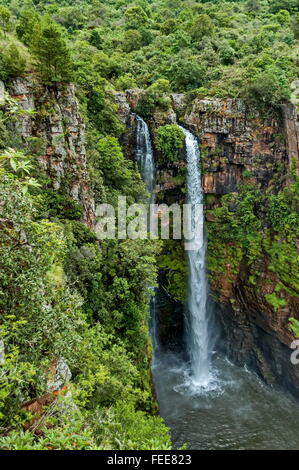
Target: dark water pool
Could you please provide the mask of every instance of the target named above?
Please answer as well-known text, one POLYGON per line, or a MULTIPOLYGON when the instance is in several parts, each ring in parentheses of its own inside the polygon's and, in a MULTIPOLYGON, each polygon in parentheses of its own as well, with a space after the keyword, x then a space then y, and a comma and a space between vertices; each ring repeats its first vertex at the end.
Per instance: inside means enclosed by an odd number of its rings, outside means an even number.
POLYGON ((186 371, 189 367, 177 356, 160 354, 153 366, 153 375, 161 414, 171 431, 174 449, 186 443, 189 449, 227 449, 231 450, 254 449, 282 449, 286 450, 299 449, 299 403, 287 393, 270 387, 262 383, 254 373, 231 364, 226 359, 219 357, 214 358, 213 365, 215 380, 211 390, 197 395, 190 392, 184 384, 186 380, 186 371))

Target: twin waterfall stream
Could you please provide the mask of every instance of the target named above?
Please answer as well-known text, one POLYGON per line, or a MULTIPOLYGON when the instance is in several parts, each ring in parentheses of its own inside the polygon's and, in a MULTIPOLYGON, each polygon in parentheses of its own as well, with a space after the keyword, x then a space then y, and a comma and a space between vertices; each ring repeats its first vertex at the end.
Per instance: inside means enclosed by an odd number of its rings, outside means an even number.
MULTIPOLYGON (((226 449, 230 450, 255 449, 298 449, 299 421, 298 403, 285 391, 277 390, 264 384, 256 375, 245 368, 234 366, 223 355, 213 351, 215 338, 214 328, 210 324, 210 314, 211 306, 209 302, 205 260, 207 243, 204 235, 202 242, 196 249, 186 250, 188 270, 188 293, 185 311, 186 354, 176 354, 164 351, 159 346, 156 318, 158 305, 154 294, 150 306, 151 316, 150 333, 153 346, 153 358, 152 371, 160 412, 170 430, 174 449, 186 444, 189 449, 226 449)), ((187 174, 186 188, 187 192, 187 202, 192 206, 190 225, 194 228, 196 215, 192 207, 203 204, 200 168, 200 154, 197 138, 190 132, 181 126, 185 136, 185 142, 187 174)), ((150 203, 155 204, 155 159, 149 129, 143 119, 135 115, 137 123, 136 138, 136 159, 147 190, 150 194, 150 203)), ((197 222, 204 225, 204 214, 202 209, 197 222)))
MULTIPOLYGON (((210 379, 210 365, 208 347, 208 330, 206 314, 207 308, 207 286, 205 264, 206 244, 205 242, 196 250, 187 250, 188 268, 189 273, 188 280, 188 299, 187 303, 188 315, 188 348, 191 361, 192 382, 195 387, 208 386, 210 379)), ((155 167, 154 156, 149 129, 144 120, 136 115, 137 124, 136 143, 136 159, 147 190, 150 195, 150 203, 154 205, 155 199, 154 191, 155 181, 155 167)), ((199 167, 199 148, 197 140, 189 131, 181 127, 185 135, 187 167, 187 202, 193 209, 195 205, 202 205, 203 197, 201 186, 201 177, 199 167)), ((157 353, 158 344, 157 339, 155 319, 156 309, 156 300, 154 295, 151 301, 151 336, 155 355, 157 353)), ((194 231, 195 219, 195 211, 191 209, 191 227, 194 231)), ((199 221, 199 225, 203 225, 203 220, 199 221)), ((203 213, 201 210, 201 217, 203 218, 203 213)))

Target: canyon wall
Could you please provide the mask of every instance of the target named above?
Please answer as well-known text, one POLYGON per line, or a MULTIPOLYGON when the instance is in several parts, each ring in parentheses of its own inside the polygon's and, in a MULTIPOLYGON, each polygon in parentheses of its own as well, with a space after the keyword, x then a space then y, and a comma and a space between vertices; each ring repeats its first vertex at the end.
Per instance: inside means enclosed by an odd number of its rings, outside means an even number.
MULTIPOLYGON (((24 113, 19 113, 15 127, 23 142, 29 149, 34 147, 34 152, 38 157, 39 164, 49 178, 47 187, 51 187, 56 191, 62 191, 83 208, 83 220, 92 229, 95 218, 95 210, 93 196, 88 179, 86 150, 85 145, 85 127, 79 111, 79 104, 75 94, 75 87, 71 85, 67 86, 59 85, 51 87, 44 87, 29 78, 25 79, 18 78, 12 81, 6 86, 6 92, 17 102, 24 113)), ((1 88, 4 92, 4 84, 1 88)))
MULTIPOLYGON (((292 105, 288 105, 283 108, 282 113, 270 118, 261 117, 256 111, 249 109, 239 100, 195 100, 191 106, 182 106, 182 98, 174 96, 174 107, 178 109, 180 118, 200 139, 203 158, 203 186, 205 193, 216 196, 212 204, 217 205, 218 196, 238 191, 238 184, 245 180, 258 185, 262 191, 276 191, 288 184, 290 166, 295 165, 298 169, 298 123, 296 111, 292 105)), ((277 274, 269 269, 270 262, 267 256, 262 256, 256 260, 250 270, 243 260, 240 264, 236 273, 231 273, 231 265, 224 265, 222 272, 212 273, 211 280, 212 295, 217 299, 216 309, 226 337, 225 350, 228 356, 237 364, 246 364, 255 370, 268 383, 286 385, 299 398, 299 368, 291 363, 291 344, 294 338, 289 329, 289 317, 299 318, 299 297, 284 292, 285 305, 275 308, 267 302, 266 295, 273 293, 273 287, 278 281, 277 274), (259 272, 259 276, 253 285, 250 281, 251 271, 259 272)), ((209 222, 209 211, 207 211, 207 222, 209 222)))
POLYGON ((198 99, 185 106, 182 98, 174 94, 173 99, 174 108, 178 110, 180 119, 200 140, 202 150, 203 172, 203 187, 206 194, 213 194, 220 195, 236 191, 238 184, 242 181, 244 172, 250 173, 252 182, 257 182, 264 188, 270 185, 273 179, 273 175, 280 173, 282 178, 286 173, 289 162, 284 124, 283 119, 279 120, 274 118, 262 118, 256 110, 247 107, 241 100, 226 99, 202 100, 198 99))
MULTIPOLYGON (((219 195, 238 191, 238 184, 246 177, 250 182, 257 183, 262 190, 275 191, 288 184, 288 171, 292 165, 298 166, 298 123, 295 108, 290 105, 284 107, 282 114, 275 119, 263 118, 248 109, 238 100, 215 101, 198 100, 182 114, 182 118, 187 126, 200 138, 203 150, 203 185, 205 193, 216 195, 216 203, 219 195)), ((221 321, 226 337, 225 353, 237 364, 245 364, 254 369, 268 384, 280 384, 286 386, 299 398, 299 368, 291 363, 291 344, 294 338, 289 329, 289 317, 299 318, 299 298, 284 291, 283 298, 285 305, 275 308, 267 302, 266 295, 273 293, 273 287, 279 280, 277 274, 269 269, 270 262, 267 256, 257 258, 250 270, 243 260, 236 273, 232 274, 230 265, 223 266, 223 270, 211 276, 211 285, 212 293, 218 300, 217 312, 221 321), (250 274, 254 271, 260 274, 253 285, 250 281, 250 274)))
MULTIPOLYGON (((294 106, 286 105, 277 115, 266 117, 240 100, 201 99, 189 100, 182 94, 172 95, 172 108, 167 112, 158 111, 147 121, 154 136, 157 126, 177 122, 189 128, 200 139, 202 166, 202 182, 205 194, 209 196, 206 206, 207 225, 214 220, 209 209, 217 207, 223 195, 238 192, 238 185, 242 182, 256 183, 263 191, 275 192, 289 183, 290 167, 299 168, 299 131, 297 114, 294 106)), ((265 255, 255 261, 253 269, 259 273, 258 280, 254 286, 250 281, 250 273, 245 261, 241 261, 236 272, 232 272, 230 265, 225 265, 210 277, 211 296, 216 299, 215 312, 225 339, 219 346, 236 364, 247 365, 258 373, 267 383, 287 386, 299 399, 299 367, 292 364, 290 358, 292 351, 290 346, 294 338, 289 329, 289 317, 299 318, 299 297, 284 293, 286 305, 275 308, 267 302, 265 296, 271 293, 277 280, 277 275, 269 269, 269 259, 265 255)), ((182 182, 178 177, 179 170, 186 165, 180 158, 177 162, 158 167, 156 191, 158 201, 169 203, 183 200, 182 182)), ((172 349, 176 348, 175 335, 181 342, 183 337, 183 306, 178 309, 178 302, 172 302, 162 295, 161 311, 158 317, 162 342, 166 345, 168 337, 172 349), (173 324, 170 319, 173 314, 173 324)), ((128 90, 126 97, 132 109, 136 108, 141 93, 136 90, 128 90)), ((128 134, 132 130, 129 123, 128 134)), ((163 282, 163 272, 160 280, 163 282)))

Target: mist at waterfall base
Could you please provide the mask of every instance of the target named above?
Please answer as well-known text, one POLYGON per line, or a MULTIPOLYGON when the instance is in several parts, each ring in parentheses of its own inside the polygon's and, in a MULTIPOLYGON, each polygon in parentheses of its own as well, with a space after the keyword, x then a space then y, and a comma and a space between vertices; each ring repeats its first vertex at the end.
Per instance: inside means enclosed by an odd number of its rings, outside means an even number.
MULTIPOLYGON (((233 365, 224 356, 212 351, 217 349, 217 329, 213 323, 212 306, 208 299, 205 271, 205 259, 206 243, 200 250, 190 251, 187 255, 189 271, 188 288, 188 310, 186 314, 186 342, 188 346, 187 359, 185 354, 175 354, 164 351, 159 344, 156 317, 158 308, 155 296, 151 298, 151 311, 150 332, 153 345, 153 355, 152 374, 161 415, 170 429, 174 449, 186 444, 189 449, 199 450, 276 449, 298 449, 299 421, 299 409, 297 401, 284 391, 280 391, 266 385, 253 373, 244 368, 233 365)), ((148 128, 145 122, 137 116, 137 141, 136 156, 142 176, 154 202, 154 175, 155 169, 153 152, 148 128)), ((183 129, 186 137, 187 163, 187 196, 190 202, 196 203, 201 202, 202 195, 198 165, 199 153, 197 141, 191 133, 183 129)))
POLYGON ((177 355, 160 352, 159 356, 155 361, 152 371, 160 412, 170 430, 174 449, 186 444, 188 449, 197 450, 286 450, 299 449, 298 437, 299 433, 299 411, 298 402, 285 391, 280 391, 266 385, 253 373, 244 368, 233 365, 226 359, 215 354, 211 361, 213 369, 217 371, 218 381, 218 388, 212 391, 198 395, 182 391, 181 384, 185 377, 185 368, 189 366, 177 355))

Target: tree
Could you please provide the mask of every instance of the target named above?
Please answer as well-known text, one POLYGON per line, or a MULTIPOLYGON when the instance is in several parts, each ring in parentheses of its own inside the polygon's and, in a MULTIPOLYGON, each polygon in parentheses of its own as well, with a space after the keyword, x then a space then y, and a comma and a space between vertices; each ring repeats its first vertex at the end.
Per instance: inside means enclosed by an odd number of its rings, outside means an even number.
POLYGON ((257 74, 256 76, 249 80, 245 86, 244 95, 246 99, 261 108, 268 107, 266 108, 276 107, 288 100, 290 96, 290 92, 286 78, 280 71, 273 67, 257 74))
POLYGON ((276 13, 280 11, 281 10, 288 10, 289 12, 298 11, 299 9, 298 0, 272 0, 269 4, 271 14, 272 13, 276 13))
POLYGON ((165 111, 169 108, 170 104, 170 99, 168 95, 170 94, 170 84, 168 80, 162 78, 157 80, 151 85, 147 89, 145 94, 141 98, 138 103, 137 112, 141 114, 146 117, 150 117, 156 106, 165 111))
POLYGON ((124 35, 124 39, 123 48, 124 52, 132 52, 132 51, 140 49, 140 48, 142 44, 142 38, 141 33, 137 30, 131 30, 131 29, 126 31, 124 35))
POLYGON ((31 46, 33 52, 37 59, 37 63, 39 67, 39 71, 43 79, 46 84, 52 84, 56 82, 70 82, 73 76, 72 63, 70 52, 60 26, 55 23, 47 17, 39 24, 35 26, 34 33, 34 37, 31 46))
POLYGON ((94 46, 95 47, 100 50, 103 42, 103 40, 98 30, 97 31, 96 29, 91 32, 89 39, 90 44, 94 46))
POLYGON ((0 57, 0 79, 5 80, 9 78, 17 77, 21 76, 24 72, 26 68, 26 59, 22 49, 18 48, 16 44, 12 43, 9 46, 2 50, 2 53, 0 57))
POLYGON ((246 4, 246 9, 250 12, 254 13, 258 13, 261 9, 261 4, 260 6, 259 0, 248 0, 246 4))
POLYGON ((133 164, 130 160, 125 159, 119 143, 116 137, 108 136, 99 140, 97 147, 99 154, 97 164, 104 179, 105 185, 108 187, 112 194, 124 194, 127 196, 128 202, 133 203, 139 198, 145 197, 144 185, 140 177, 140 174, 135 171, 133 164))
POLYGON ((180 57, 176 60, 173 60, 168 72, 167 73, 171 81, 172 87, 175 91, 182 91, 194 89, 202 86, 205 78, 205 66, 202 64, 195 61, 193 57, 188 58, 180 57))
POLYGON ((132 74, 123 74, 125 75, 121 75, 116 81, 116 88, 119 90, 129 90, 127 89, 137 88, 137 84, 132 74))
POLYGON ((162 157, 162 161, 175 161, 178 157, 178 152, 184 147, 185 137, 183 131, 176 125, 166 125, 158 128, 156 135, 155 142, 157 150, 159 151, 162 157))
POLYGON ((8 31, 10 23, 10 13, 8 9, 5 6, 1 5, 0 6, 0 26, 4 33, 4 36, 7 31, 8 31))
POLYGON ((196 17, 192 23, 190 30, 190 32, 191 36, 194 41, 200 40, 205 36, 211 35, 213 31, 214 27, 214 26, 210 17, 206 14, 201 14, 196 17))
POLYGON ((291 17, 289 12, 286 10, 280 10, 275 16, 276 21, 281 25, 283 26, 285 25, 289 25, 291 21, 291 17))
POLYGON ((125 15, 125 16, 127 20, 127 24, 130 29, 136 29, 143 25, 147 22, 148 18, 145 12, 141 6, 131 6, 126 10, 125 15))
POLYGON ((17 36, 24 44, 29 45, 33 38, 33 34, 35 26, 40 22, 40 18, 38 14, 35 10, 28 10, 22 10, 20 17, 19 22, 16 27, 17 36))
POLYGON ((299 39, 299 14, 297 13, 298 14, 294 15, 291 26, 295 37, 297 39, 299 39))

